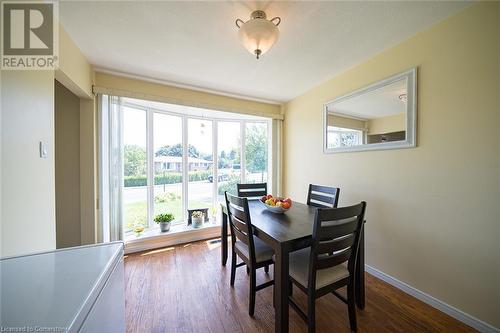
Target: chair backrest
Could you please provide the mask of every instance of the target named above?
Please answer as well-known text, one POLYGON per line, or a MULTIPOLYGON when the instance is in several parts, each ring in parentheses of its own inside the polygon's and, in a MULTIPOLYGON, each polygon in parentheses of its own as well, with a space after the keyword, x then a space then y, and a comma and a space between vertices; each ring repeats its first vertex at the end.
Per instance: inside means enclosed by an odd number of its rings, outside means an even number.
POLYGON ((252 199, 255 198, 259 198, 265 195, 267 195, 267 183, 262 183, 242 184, 238 183, 237 185, 237 189, 238 197, 243 197, 252 199))
POLYGON ((361 231, 364 223, 364 216, 366 208, 366 203, 364 201, 356 205, 340 208, 322 209, 318 209, 315 214, 315 221, 313 229, 313 242, 311 252, 309 278, 309 284, 315 291, 316 274, 317 270, 330 268, 341 264, 347 261, 347 266, 351 278, 354 278, 354 271, 359 244, 361 231))
POLYGON ((248 199, 231 195, 226 190, 225 194, 226 204, 231 231, 231 237, 233 249, 237 240, 242 242, 248 246, 250 258, 255 263, 255 250, 253 237, 253 233, 248 204, 248 199))
POLYGON ((340 188, 329 187, 325 186, 317 185, 310 184, 308 190, 307 205, 313 206, 321 208, 336 208, 338 204, 339 196, 340 192, 340 188))

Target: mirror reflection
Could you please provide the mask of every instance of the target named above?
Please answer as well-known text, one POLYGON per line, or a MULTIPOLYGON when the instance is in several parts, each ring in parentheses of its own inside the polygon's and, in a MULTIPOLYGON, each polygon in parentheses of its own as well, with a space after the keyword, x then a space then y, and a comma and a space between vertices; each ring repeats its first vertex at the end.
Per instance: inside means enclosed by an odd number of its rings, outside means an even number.
POLYGON ((332 103, 327 108, 328 115, 327 134, 327 148, 333 148, 357 146, 361 145, 397 141, 404 141, 406 138, 406 129, 407 89, 406 78, 404 78, 373 90, 332 103))
POLYGON ((409 148, 416 146, 416 120, 417 116, 416 107, 417 68, 413 68, 337 98, 324 105, 323 147, 324 153, 334 153, 355 151, 409 148))

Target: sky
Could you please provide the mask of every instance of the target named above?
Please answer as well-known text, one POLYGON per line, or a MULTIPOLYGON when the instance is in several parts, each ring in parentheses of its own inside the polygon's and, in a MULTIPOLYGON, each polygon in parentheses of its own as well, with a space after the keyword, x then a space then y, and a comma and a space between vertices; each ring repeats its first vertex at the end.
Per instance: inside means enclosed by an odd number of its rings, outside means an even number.
MULTIPOLYGON (((177 116, 155 113, 153 119, 154 141, 154 151, 165 145, 173 145, 182 142, 182 118, 177 116)), ((127 107, 123 107, 123 121, 124 125, 123 132, 123 136, 124 144, 134 144, 146 148, 146 111, 127 107)), ((199 150, 205 154, 212 154, 212 120, 194 119, 188 118, 188 142, 199 150)), ((223 150, 227 152, 237 148, 239 144, 240 130, 240 122, 225 122, 219 121, 218 126, 218 145, 219 153, 223 150)))

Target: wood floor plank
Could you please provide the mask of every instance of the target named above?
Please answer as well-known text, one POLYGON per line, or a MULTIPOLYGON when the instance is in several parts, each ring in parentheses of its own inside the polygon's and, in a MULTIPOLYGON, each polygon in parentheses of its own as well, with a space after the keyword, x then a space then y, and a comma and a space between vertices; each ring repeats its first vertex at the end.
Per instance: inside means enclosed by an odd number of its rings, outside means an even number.
MULTIPOLYGON (((205 332, 222 333, 250 332, 265 333, 274 333, 274 309, 272 303, 272 286, 257 293, 254 319, 248 316, 248 301, 249 279, 244 268, 238 268, 234 288, 229 287, 230 269, 220 265, 220 242, 204 241, 129 255, 125 257, 126 328, 128 333, 166 332, 179 333, 205 332)), ((463 333, 476 331, 462 323, 393 287, 371 275, 366 274, 366 307, 364 311, 357 310, 359 332, 450 332, 463 333)), ((349 332, 347 306, 332 295, 328 295, 317 300, 316 313, 317 332, 349 332)), ((290 307, 290 332, 307 332, 307 326, 290 307)), ((295 287, 294 296, 297 302, 302 308, 306 309, 306 296, 295 287)), ((267 276, 262 269, 257 272, 257 283, 259 284, 272 278, 272 268, 267 276)))

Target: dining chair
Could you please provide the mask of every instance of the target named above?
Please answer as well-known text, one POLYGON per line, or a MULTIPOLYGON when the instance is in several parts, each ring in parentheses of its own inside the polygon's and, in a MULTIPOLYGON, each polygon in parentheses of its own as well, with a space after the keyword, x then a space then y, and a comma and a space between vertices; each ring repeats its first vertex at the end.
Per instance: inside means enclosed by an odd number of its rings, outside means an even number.
POLYGON ((339 196, 340 192, 340 188, 328 187, 319 185, 309 184, 308 194, 307 199, 307 205, 322 208, 336 208, 338 204, 339 196))
MULTIPOLYGON (((250 200, 260 199, 262 196, 267 195, 267 183, 237 183, 237 193, 238 197, 242 197, 247 198, 250 200)), ((268 273, 268 266, 265 266, 265 272, 268 273)), ((247 266, 247 274, 251 274, 249 269, 247 266)))
POLYGON ((238 183, 237 186, 237 191, 238 197, 243 197, 251 199, 259 198, 259 200, 262 196, 267 195, 267 183, 260 183, 244 184, 238 183))
POLYGON ((264 267, 267 274, 269 270, 269 265, 273 264, 273 258, 274 250, 254 235, 248 205, 248 199, 234 196, 225 191, 226 204, 228 215, 228 219, 230 223, 232 248, 231 276, 230 283, 234 287, 236 268, 247 265, 250 273, 249 310, 249 315, 253 317, 255 308, 255 300, 256 292, 274 284, 274 280, 266 282, 260 285, 256 285, 256 269, 264 267), (237 256, 241 258, 242 262, 237 265, 237 256))
POLYGON ((291 282, 307 295, 307 315, 294 301, 292 295, 292 285, 290 285, 290 293, 289 298, 291 306, 308 325, 308 333, 315 332, 315 299, 331 293, 348 305, 348 312, 351 331, 357 331, 354 286, 356 261, 361 231, 363 227, 366 205, 364 201, 356 205, 342 208, 318 209, 315 214, 315 219, 313 229, 313 241, 311 247, 290 253, 289 262, 289 273, 291 282), (347 285, 347 299, 339 294, 336 290, 347 285))

